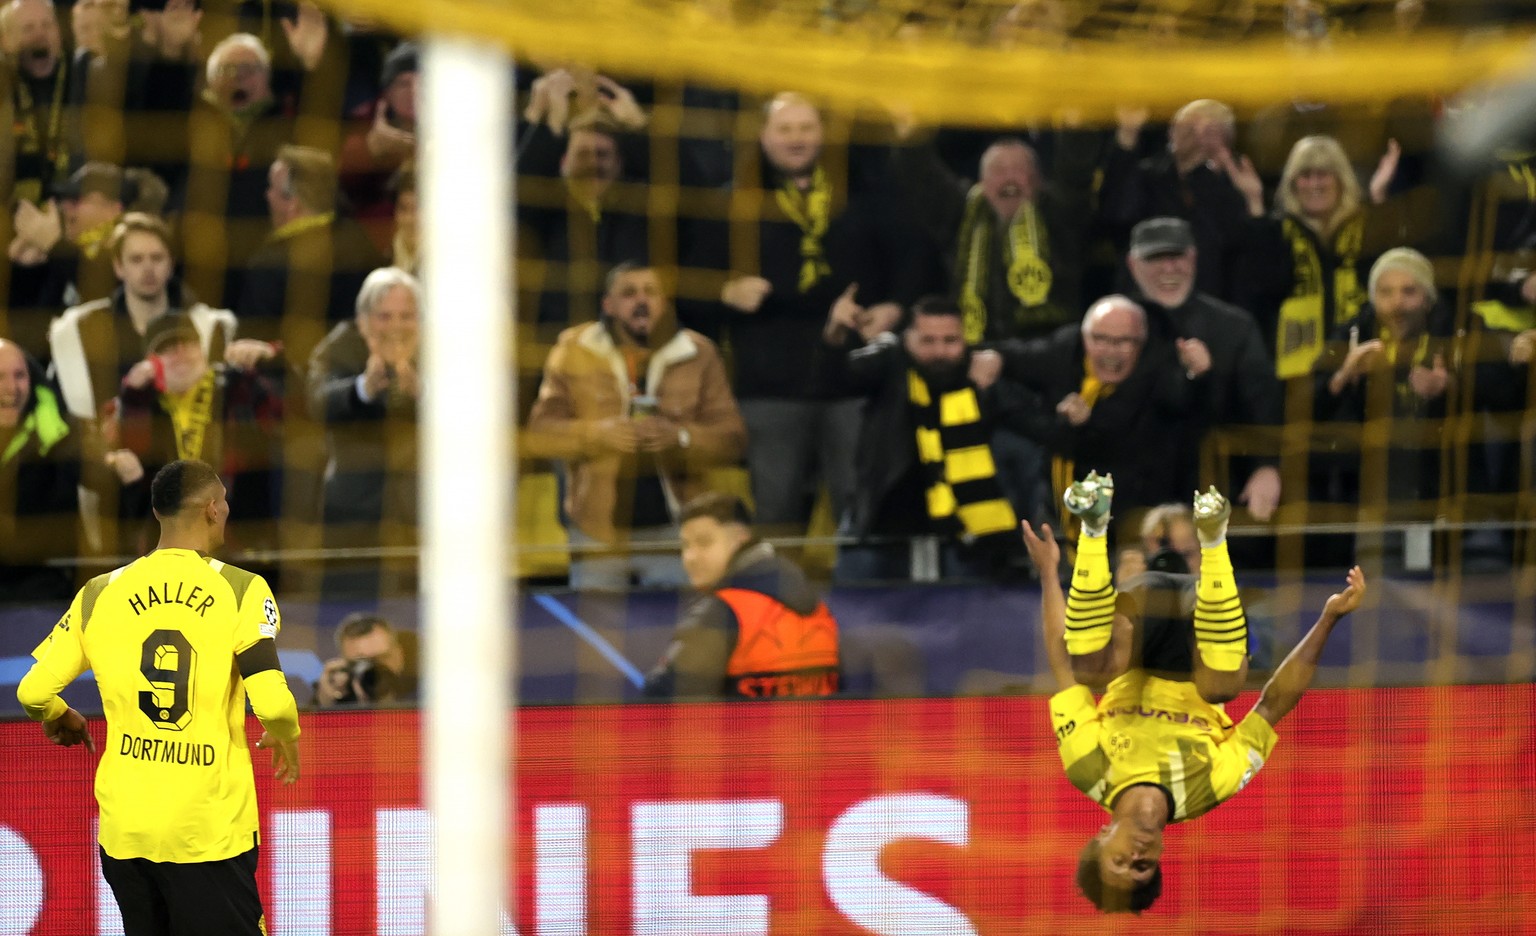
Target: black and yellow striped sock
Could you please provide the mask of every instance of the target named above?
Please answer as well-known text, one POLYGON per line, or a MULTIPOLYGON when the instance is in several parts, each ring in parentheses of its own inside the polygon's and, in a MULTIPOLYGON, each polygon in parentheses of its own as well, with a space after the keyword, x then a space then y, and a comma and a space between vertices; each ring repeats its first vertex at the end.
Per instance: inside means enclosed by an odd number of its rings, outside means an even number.
POLYGON ((1203 662, 1210 669, 1224 671, 1239 671, 1247 654, 1247 625, 1225 539, 1212 546, 1203 546, 1200 573, 1197 583, 1194 623, 1197 647, 1203 662))
POLYGON ((1066 613, 1066 644, 1071 655, 1091 654, 1103 648, 1110 642, 1116 602, 1116 595, 1108 562, 1107 537, 1084 535, 1079 538, 1071 583, 1068 591, 1066 613))

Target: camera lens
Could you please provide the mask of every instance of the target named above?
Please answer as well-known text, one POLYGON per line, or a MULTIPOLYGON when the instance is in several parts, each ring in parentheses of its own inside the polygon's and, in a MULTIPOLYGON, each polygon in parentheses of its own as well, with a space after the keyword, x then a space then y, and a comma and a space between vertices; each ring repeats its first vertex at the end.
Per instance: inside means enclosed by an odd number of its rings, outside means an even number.
POLYGON ((377 698, 379 679, 378 667, 373 659, 361 659, 352 663, 351 668, 352 678, 359 692, 368 699, 377 698))

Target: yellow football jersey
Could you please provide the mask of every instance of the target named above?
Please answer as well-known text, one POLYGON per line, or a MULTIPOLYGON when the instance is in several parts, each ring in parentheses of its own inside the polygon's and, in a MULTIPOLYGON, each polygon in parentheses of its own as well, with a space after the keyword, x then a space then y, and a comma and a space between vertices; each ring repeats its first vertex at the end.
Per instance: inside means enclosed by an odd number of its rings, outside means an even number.
POLYGON ((1089 688, 1079 685, 1055 694, 1050 701, 1052 719, 1065 771, 1073 784, 1108 810, 1125 787, 1143 782, 1160 785, 1171 793, 1175 810, 1169 821, 1176 822, 1201 816, 1242 789, 1264 764, 1277 740, 1273 729, 1259 714, 1250 712, 1236 728, 1220 705, 1212 705, 1200 697, 1192 682, 1167 680, 1136 669, 1113 680, 1097 704, 1089 688))
POLYGON ((55 719, 68 708, 57 693, 87 669, 94 670, 108 724, 94 789, 100 808, 100 844, 111 857, 187 863, 220 860, 244 853, 257 844, 258 818, 251 758, 245 731, 246 696, 269 731, 290 741, 299 735, 296 705, 278 664, 275 640, 282 622, 268 583, 259 576, 185 549, 162 549, 87 583, 34 656, 38 659, 17 691, 31 718, 55 719))

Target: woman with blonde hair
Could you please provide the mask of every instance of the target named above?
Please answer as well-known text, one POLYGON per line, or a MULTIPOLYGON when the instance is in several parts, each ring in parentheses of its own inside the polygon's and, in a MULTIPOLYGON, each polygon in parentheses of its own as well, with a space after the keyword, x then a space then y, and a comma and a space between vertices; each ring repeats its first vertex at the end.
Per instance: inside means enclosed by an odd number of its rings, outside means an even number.
MULTIPOLYGON (((1283 380, 1310 375, 1328 336, 1338 325, 1354 320, 1366 298, 1363 275, 1371 244, 1379 240, 1369 224, 1373 214, 1366 205, 1366 195, 1340 143, 1328 135, 1302 137, 1291 149, 1276 193, 1274 213, 1258 223, 1241 267, 1238 303, 1254 314, 1273 349, 1277 376, 1283 380)), ((1370 203, 1381 204, 1396 165, 1394 142, 1371 183, 1370 203)))

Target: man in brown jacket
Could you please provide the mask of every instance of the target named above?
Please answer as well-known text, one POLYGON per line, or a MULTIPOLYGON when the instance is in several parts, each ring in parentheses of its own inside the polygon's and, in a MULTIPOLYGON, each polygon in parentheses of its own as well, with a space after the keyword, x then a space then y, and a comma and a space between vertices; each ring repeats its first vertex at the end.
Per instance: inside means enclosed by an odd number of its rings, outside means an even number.
POLYGON ((685 581, 675 548, 678 507, 703 491, 706 469, 738 460, 744 450, 746 431, 717 347, 704 335, 678 327, 656 270, 624 262, 609 273, 599 321, 565 329, 547 359, 540 389, 529 419, 525 453, 565 462, 565 519, 576 554, 570 566, 571 586, 578 589, 624 589, 634 574, 640 585, 680 585, 685 581), (667 547, 645 551, 644 546, 661 543, 667 547))

